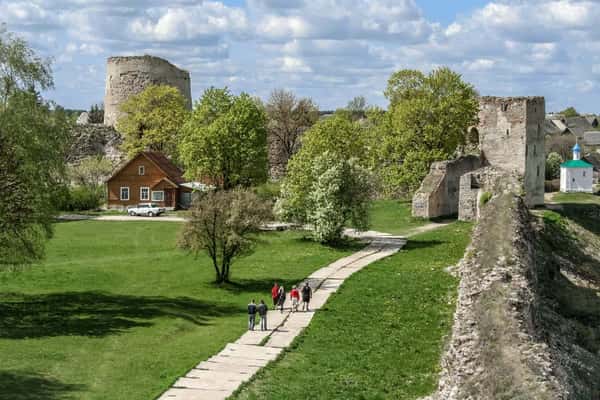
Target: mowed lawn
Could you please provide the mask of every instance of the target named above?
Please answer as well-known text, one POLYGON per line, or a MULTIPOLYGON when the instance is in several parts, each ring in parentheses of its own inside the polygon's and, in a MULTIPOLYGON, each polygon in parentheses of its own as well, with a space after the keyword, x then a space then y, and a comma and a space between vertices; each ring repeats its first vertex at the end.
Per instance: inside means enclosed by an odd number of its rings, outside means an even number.
POLYGON ((303 240, 301 232, 263 233, 255 253, 236 262, 232 267, 234 284, 219 288, 213 284, 214 270, 206 256, 196 258, 176 249, 176 238, 181 224, 166 222, 114 222, 82 221, 56 224, 56 236, 48 243, 46 260, 41 264, 16 272, 0 272, 0 400, 104 399, 109 400, 152 400, 190 368, 220 350, 227 342, 236 340, 246 329, 246 304, 253 298, 268 298, 271 284, 276 279, 288 286, 304 278, 314 270, 352 252, 358 248, 334 249, 303 240))
POLYGON ((318 312, 309 326, 279 360, 271 364, 236 395, 236 399, 414 399, 430 394, 436 388, 444 337, 450 333, 458 280, 443 269, 458 262, 470 240, 471 224, 455 223, 440 229, 411 238, 404 250, 396 255, 373 264, 348 279, 337 293, 331 297, 324 310, 318 312))
POLYGON ((399 235, 408 234, 411 230, 427 224, 429 221, 419 218, 413 218, 411 214, 412 210, 410 202, 397 200, 377 200, 372 202, 370 213, 370 221, 371 225, 370 229, 377 231, 399 235))

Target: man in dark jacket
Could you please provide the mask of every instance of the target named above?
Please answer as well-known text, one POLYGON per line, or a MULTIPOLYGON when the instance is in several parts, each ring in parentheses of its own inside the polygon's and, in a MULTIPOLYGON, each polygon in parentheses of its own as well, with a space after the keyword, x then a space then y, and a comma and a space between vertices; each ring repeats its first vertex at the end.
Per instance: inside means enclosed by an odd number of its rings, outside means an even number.
POLYGON ((305 284, 301 291, 302 293, 302 299, 303 303, 302 307, 303 311, 309 311, 309 303, 312 297, 312 290, 309 285, 306 281, 305 284))
POLYGON ((260 323, 261 331, 263 331, 267 330, 267 314, 268 308, 265 303, 264 300, 261 300, 260 303, 257 308, 259 316, 260 316, 260 323))
POLYGON ((255 302, 254 298, 248 305, 248 315, 249 319, 248 324, 248 329, 250 330, 254 330, 255 320, 256 315, 257 311, 257 307, 255 303, 255 302))

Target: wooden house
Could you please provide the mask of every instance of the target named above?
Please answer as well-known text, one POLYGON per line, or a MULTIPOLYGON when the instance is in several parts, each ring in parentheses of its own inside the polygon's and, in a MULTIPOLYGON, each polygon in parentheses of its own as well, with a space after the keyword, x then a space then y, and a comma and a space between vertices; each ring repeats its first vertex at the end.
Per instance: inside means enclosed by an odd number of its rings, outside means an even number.
POLYGON ((117 209, 123 209, 141 203, 154 203, 168 209, 187 208, 191 201, 191 196, 193 189, 193 184, 187 183, 183 177, 183 171, 163 154, 158 152, 145 151, 125 163, 107 180, 108 200, 108 208, 117 209))

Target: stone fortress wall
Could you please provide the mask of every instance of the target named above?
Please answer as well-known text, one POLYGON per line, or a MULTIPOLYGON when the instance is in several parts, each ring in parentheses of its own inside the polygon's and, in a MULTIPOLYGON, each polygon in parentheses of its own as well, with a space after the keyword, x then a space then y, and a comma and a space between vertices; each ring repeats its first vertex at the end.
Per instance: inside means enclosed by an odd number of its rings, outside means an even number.
POLYGON ((436 162, 431 165, 430 172, 423 182, 419 191, 415 195, 412 203, 413 217, 430 218, 446 215, 453 215, 458 214, 459 196, 459 187, 461 176, 470 171, 472 171, 481 167, 481 161, 479 157, 471 155, 456 160, 436 162))
POLYGON ((132 95, 138 94, 150 85, 168 85, 177 88, 185 98, 189 109, 191 109, 191 85, 189 72, 178 68, 166 60, 154 56, 144 55, 145 56, 111 57, 107 59, 106 85, 104 103, 104 125, 115 126, 120 114, 119 109, 120 105, 132 95))
POLYGON ((472 220, 478 218, 478 201, 483 191, 490 189, 486 183, 487 172, 495 171, 492 175, 497 177, 499 171, 518 176, 522 179, 523 189, 525 193, 525 203, 530 207, 544 204, 544 181, 545 177, 544 138, 543 126, 545 119, 545 101, 543 97, 480 97, 479 125, 471 133, 475 132, 478 137, 480 153, 480 163, 468 161, 470 156, 462 157, 457 160, 433 164, 430 172, 413 198, 413 217, 432 218, 458 214, 460 219, 472 220), (487 166, 495 167, 491 170, 487 169, 478 174, 469 174, 487 166), (462 180, 463 175, 470 175, 462 180))

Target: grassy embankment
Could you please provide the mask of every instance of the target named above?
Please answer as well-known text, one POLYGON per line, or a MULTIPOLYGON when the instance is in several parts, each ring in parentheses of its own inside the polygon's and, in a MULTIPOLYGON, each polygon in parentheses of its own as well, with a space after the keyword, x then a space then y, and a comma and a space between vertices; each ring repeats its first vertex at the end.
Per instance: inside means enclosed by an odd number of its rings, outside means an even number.
POLYGON ((394 256, 371 265, 351 277, 329 301, 324 309, 318 312, 309 326, 280 359, 259 373, 256 378, 234 397, 240 399, 310 398, 315 399, 415 399, 431 393, 436 387, 444 336, 450 332, 458 280, 444 271, 445 267, 454 264, 461 258, 470 239, 471 224, 456 223, 446 227, 413 237, 402 251, 394 256))
POLYGON ((109 399, 146 400, 154 398, 190 368, 218 351, 228 342, 236 340, 246 329, 245 305, 253 298, 267 298, 272 281, 276 279, 287 286, 302 279, 318 268, 352 252, 358 248, 334 249, 303 240, 301 232, 263 233, 255 254, 237 261, 232 268, 234 284, 218 287, 213 284, 214 270, 206 256, 196 258, 174 248, 180 224, 165 222, 111 222, 83 221, 56 224, 56 236, 48 244, 46 261, 18 272, 0 272, 0 400, 109 399))

